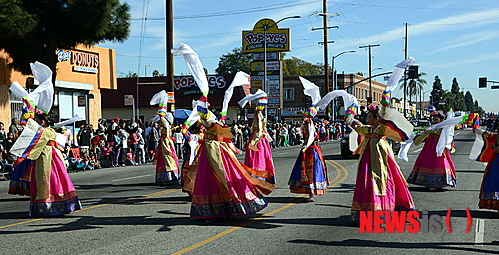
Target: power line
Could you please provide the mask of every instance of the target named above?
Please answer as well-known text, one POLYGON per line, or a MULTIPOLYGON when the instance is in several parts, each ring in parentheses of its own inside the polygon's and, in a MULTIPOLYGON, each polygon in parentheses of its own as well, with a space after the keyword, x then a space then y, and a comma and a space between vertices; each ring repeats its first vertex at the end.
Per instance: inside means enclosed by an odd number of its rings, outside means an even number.
MULTIPOLYGON (((321 0, 316 0, 308 1, 304 2, 299 0, 289 2, 270 5, 265 6, 242 9, 230 11, 217 12, 201 14, 197 14, 178 16, 173 17, 178 20, 183 19, 208 18, 214 17, 227 16, 245 14, 252 13, 269 11, 273 11, 277 9, 283 9, 297 6, 306 5, 316 2, 318 2, 321 0)), ((149 18, 149 20, 160 20, 162 21, 166 19, 165 17, 160 17, 158 18, 149 18)), ((133 18, 130 20, 139 20, 141 19, 133 18)))
MULTIPOLYGON (((496 9, 490 8, 457 8, 437 7, 424 7, 404 6, 395 6, 377 5, 373 5, 365 4, 364 6, 374 7, 379 8, 388 8, 405 9, 409 9, 414 10, 412 9, 431 10, 445 10, 460 11, 479 10, 499 10, 499 9, 495 8, 496 9)), ((357 4, 351 4, 355 6, 357 4)))

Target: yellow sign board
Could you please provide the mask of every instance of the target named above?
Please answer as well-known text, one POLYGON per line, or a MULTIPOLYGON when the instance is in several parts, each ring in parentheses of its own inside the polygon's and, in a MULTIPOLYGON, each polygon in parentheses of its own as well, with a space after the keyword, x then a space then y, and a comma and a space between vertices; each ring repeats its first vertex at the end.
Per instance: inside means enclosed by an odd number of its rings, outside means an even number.
POLYGON ((243 31, 242 37, 243 45, 243 53, 255 53, 264 52, 264 37, 266 37, 266 48, 267 52, 282 52, 291 51, 291 31, 289 28, 281 29, 276 25, 274 20, 268 19, 262 19, 256 23, 252 31, 243 31))

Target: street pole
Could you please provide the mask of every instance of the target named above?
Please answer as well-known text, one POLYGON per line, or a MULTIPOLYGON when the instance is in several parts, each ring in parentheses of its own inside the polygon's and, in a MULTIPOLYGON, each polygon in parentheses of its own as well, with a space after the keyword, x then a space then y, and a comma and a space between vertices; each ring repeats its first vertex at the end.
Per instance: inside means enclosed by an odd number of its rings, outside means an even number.
MULTIPOLYGON (((404 117, 407 118, 406 115, 407 110, 406 109, 407 102, 405 101, 407 100, 406 97, 407 81, 406 72, 406 68, 404 71, 404 117)), ((406 60, 408 56, 407 51, 407 23, 405 23, 405 54, 405 58, 406 60)))
MULTIPOLYGON (((349 51, 345 51, 340 53, 335 56, 332 57, 332 63, 333 81, 333 90, 337 90, 337 74, 335 70, 335 59, 341 55, 347 53, 355 53, 354 49, 349 51)), ((336 120, 337 118, 336 113, 337 115, 336 104, 336 97, 333 101, 333 119, 336 120)))
MULTIPOLYGON (((301 18, 301 16, 297 15, 295 16, 291 16, 283 18, 273 24, 274 25, 269 26, 268 27, 266 23, 262 28, 264 29, 264 64, 263 62, 264 68, 264 77, 263 84, 262 84, 264 92, 268 95, 268 91, 267 74, 267 68, 266 70, 267 62, 267 42, 266 31, 281 22, 287 19, 296 18, 301 18)), ((269 107, 265 107, 265 121, 268 121, 268 113, 267 108, 269 107)))
MULTIPOLYGON (((267 81, 267 71, 266 67, 267 61, 267 43, 266 36, 267 26, 265 23, 264 34, 264 64, 263 62, 264 68, 264 75, 263 88, 268 98, 268 94, 267 81)), ((265 122, 269 121, 268 120, 268 107, 265 107, 265 122)))
MULTIPOLYGON (((173 55, 171 51, 173 47, 173 11, 172 4, 173 0, 166 0, 166 17, 167 15, 166 22, 166 52, 167 68, 166 77, 167 91, 174 92, 174 70, 173 55)), ((170 103, 170 108, 172 105, 170 103)))
MULTIPOLYGON (((325 29, 323 30, 324 38, 324 58, 325 64, 324 62, 325 68, 325 80, 326 90, 326 94, 329 93, 330 89, 329 79, 328 66, 328 48, 327 31, 326 26, 327 28, 327 17, 325 14, 323 17, 323 26, 325 29)), ((323 0, 323 14, 327 13, 326 2, 326 0, 323 0)), ((326 116, 329 117, 329 107, 326 107, 326 116)))
POLYGON ((381 46, 378 44, 374 45, 359 46, 359 48, 368 48, 369 52, 369 85, 370 95, 367 101, 367 105, 371 104, 372 102, 372 86, 371 69, 371 48, 374 47, 381 46))
MULTIPOLYGON (((136 114, 135 121, 138 121, 139 117, 140 119, 139 108, 139 83, 137 78, 137 97, 136 101, 137 99, 136 108, 136 114)), ((145 66, 145 77, 147 77, 147 67, 152 65, 150 64, 149 64, 145 66)))

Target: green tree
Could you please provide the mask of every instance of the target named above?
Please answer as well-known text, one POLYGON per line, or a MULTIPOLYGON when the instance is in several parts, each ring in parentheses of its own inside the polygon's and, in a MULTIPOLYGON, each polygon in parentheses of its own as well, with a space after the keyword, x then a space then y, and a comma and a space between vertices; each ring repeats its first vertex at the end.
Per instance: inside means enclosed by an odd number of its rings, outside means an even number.
POLYGON ((359 71, 359 72, 356 73, 357 75, 364 76, 364 73, 359 71))
POLYGON ((474 112, 474 102, 473 97, 470 91, 467 91, 464 98, 465 108, 467 112, 474 112))
POLYGON ((441 80, 440 79, 437 74, 433 83, 433 87, 431 92, 430 100, 437 109, 442 110, 444 109, 444 106, 439 104, 442 102, 444 102, 442 99, 444 95, 444 91, 442 88, 441 80))
POLYGON ((130 20, 130 8, 128 4, 120 4, 119 0, 46 0, 42 1, 28 0, 0 0, 0 48, 5 50, 13 60, 8 66, 26 75, 31 73, 29 63, 37 61, 44 63, 53 70, 53 79, 55 83, 57 58, 56 49, 72 49, 79 44, 91 45, 106 41, 113 41, 122 42, 126 40, 129 34, 130 20))
POLYGON ((154 70, 152 74, 154 78, 155 77, 163 77, 166 75, 162 73, 161 74, 158 70, 154 70))
POLYGON ((314 64, 308 62, 295 57, 291 57, 291 59, 283 59, 283 75, 285 76, 298 75, 323 75, 324 73, 324 65, 320 63, 314 65, 314 64))
POLYGON ((247 54, 242 52, 242 47, 237 48, 233 49, 231 53, 225 54, 221 56, 218 66, 214 71, 218 74, 228 74, 237 73, 238 71, 242 71, 250 74, 251 68, 251 64, 252 58, 251 54, 247 54))
POLYGON ((130 71, 129 70, 128 74, 126 74, 122 72, 120 72, 119 78, 134 78, 138 77, 137 73, 130 71))
POLYGON ((465 109, 464 99, 464 95, 460 90, 459 84, 458 83, 457 78, 454 78, 452 81, 451 92, 452 96, 452 100, 450 102, 449 107, 455 110, 456 111, 464 111, 465 109))
POLYGON ((423 87, 427 84, 426 80, 422 78, 422 76, 426 76, 426 73, 422 72, 420 73, 418 73, 418 77, 415 79, 411 79, 407 85, 407 95, 409 95, 409 101, 412 102, 412 96, 415 96, 417 102, 417 98, 420 93, 422 93, 423 87))

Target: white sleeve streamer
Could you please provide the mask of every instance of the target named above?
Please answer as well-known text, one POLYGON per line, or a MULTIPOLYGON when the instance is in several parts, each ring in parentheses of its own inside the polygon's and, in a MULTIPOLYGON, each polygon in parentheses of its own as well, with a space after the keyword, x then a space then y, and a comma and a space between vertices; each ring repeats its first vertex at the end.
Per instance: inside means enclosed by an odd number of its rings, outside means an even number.
POLYGON ((238 104, 242 107, 243 107, 250 101, 257 99, 261 97, 267 97, 267 94, 263 91, 259 89, 255 94, 252 94, 248 95, 239 101, 238 104))
POLYGON ((193 51, 191 47, 188 45, 181 43, 179 47, 171 50, 171 52, 174 56, 178 56, 183 55, 184 58, 198 86, 205 97, 208 96, 209 87, 204 69, 202 64, 197 53, 193 51))
POLYGON ((414 141, 410 138, 409 139, 403 142, 401 142, 401 147, 399 151, 398 158, 405 160, 407 162, 409 161, 408 156, 408 152, 414 141))
POLYGON ((413 57, 409 57, 395 66, 391 75, 387 83, 384 93, 391 93, 397 86, 404 72, 407 67, 414 64, 415 60, 413 57))
POLYGON ((14 81, 10 87, 10 89, 15 95, 21 99, 27 95, 29 95, 28 94, 24 88, 16 81, 14 81))
POLYGON ((349 148, 353 153, 360 145, 359 138, 359 134, 354 130, 356 129, 352 129, 352 131, 349 135, 349 148))
POLYGON ((71 118, 71 119, 54 124, 54 128, 56 128, 64 126, 69 125, 78 121, 82 120, 82 118, 76 114, 76 115, 71 118))
POLYGON ((166 105, 168 101, 168 96, 166 91, 164 90, 162 90, 154 95, 152 99, 150 101, 150 105, 153 105, 162 104, 166 105))
POLYGON ((451 135, 451 128, 455 126, 460 123, 463 119, 465 115, 462 115, 462 116, 451 118, 434 125, 430 126, 427 130, 435 130, 442 127, 442 131, 436 147, 437 156, 440 157, 448 144, 450 135, 451 135))
POLYGON ((52 72, 49 67, 37 61, 34 63, 30 63, 30 66, 35 79, 39 81, 39 86, 32 92, 28 94, 28 99, 32 101, 36 98, 38 98, 37 108, 42 110, 43 112, 48 113, 52 107, 53 101, 54 90, 52 82, 52 72))
POLYGON ((189 139, 188 143, 190 147, 190 150, 189 165, 193 165, 192 164, 196 156, 196 151, 197 147, 199 144, 199 142, 198 142, 200 138, 199 136, 195 134, 191 134, 190 137, 190 141, 189 139))
POLYGON ((308 123, 308 127, 309 135, 307 140, 307 144, 302 148, 302 151, 304 151, 314 142, 315 138, 315 134, 316 130, 315 131, 315 126, 311 120, 308 123))
POLYGON ((320 90, 318 86, 317 86, 313 83, 300 76, 299 78, 304 88, 304 94, 310 96, 312 99, 312 103, 314 106, 318 103, 321 98, 320 97, 320 90))
POLYGON ((224 98, 222 110, 222 115, 226 116, 229 103, 233 95, 233 91, 234 87, 250 84, 250 75, 247 74, 241 71, 239 71, 235 76, 231 84, 225 93, 224 98))
POLYGON ((409 161, 408 156, 407 157, 410 148, 412 145, 414 141, 412 140, 417 136, 413 133, 411 133, 410 138, 405 141, 401 142, 401 147, 399 151, 398 158, 405 160, 407 162, 409 161))
POLYGON ((352 95, 348 93, 344 90, 336 90, 332 91, 327 94, 314 105, 318 109, 324 109, 335 97, 340 96, 342 97, 345 109, 354 104, 358 105, 358 102, 356 98, 352 95))
MULTIPOLYGON (((483 137, 482 133, 480 133, 476 132, 476 138, 470 152, 469 159, 472 160, 477 160, 477 159, 480 155, 482 153, 482 149, 485 143, 483 137)), ((478 130, 477 128, 476 130, 478 130)))

